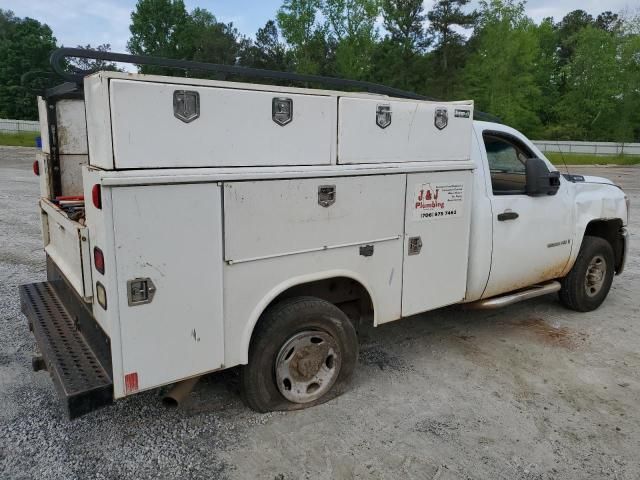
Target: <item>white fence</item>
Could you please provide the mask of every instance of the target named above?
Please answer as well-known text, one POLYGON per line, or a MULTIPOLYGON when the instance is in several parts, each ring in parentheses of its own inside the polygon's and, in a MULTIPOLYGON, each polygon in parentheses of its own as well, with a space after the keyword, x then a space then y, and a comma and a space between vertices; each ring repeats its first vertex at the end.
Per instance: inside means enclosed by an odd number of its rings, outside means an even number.
POLYGON ((6 119, 0 119, 0 132, 5 133, 30 132, 36 132, 40 131, 39 121, 18 120, 6 119))
POLYGON ((640 155, 640 143, 626 143, 604 142, 557 141, 542 140, 534 140, 533 143, 543 152, 551 152, 574 153, 601 155, 617 155, 621 154, 634 155, 640 155))

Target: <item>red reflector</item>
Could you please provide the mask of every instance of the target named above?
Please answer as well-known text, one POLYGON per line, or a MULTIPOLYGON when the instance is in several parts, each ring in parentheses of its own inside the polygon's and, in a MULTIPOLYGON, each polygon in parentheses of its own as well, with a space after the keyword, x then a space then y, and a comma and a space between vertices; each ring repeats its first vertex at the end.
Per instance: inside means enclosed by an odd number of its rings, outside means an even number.
POLYGON ((35 160, 33 163, 33 173, 37 176, 41 175, 40 174, 39 168, 39 164, 38 160, 35 160))
POLYGON ((136 392, 138 389, 138 376, 137 372, 133 372, 135 373, 126 374, 125 377, 125 393, 127 394, 136 392))
POLYGON ((104 256, 102 251, 99 247, 94 247, 94 265, 96 269, 99 273, 104 274, 105 272, 104 256))
POLYGON ((95 184, 92 188, 92 201, 95 208, 100 209, 102 208, 101 193, 101 187, 99 184, 95 184))

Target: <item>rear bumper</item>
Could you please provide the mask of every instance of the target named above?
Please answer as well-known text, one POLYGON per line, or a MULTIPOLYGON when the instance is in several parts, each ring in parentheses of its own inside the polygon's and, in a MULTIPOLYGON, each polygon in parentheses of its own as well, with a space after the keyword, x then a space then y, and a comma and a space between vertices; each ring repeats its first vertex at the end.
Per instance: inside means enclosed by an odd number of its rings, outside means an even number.
POLYGON ((73 306, 76 297, 70 297, 65 294, 66 285, 61 281, 44 282, 22 285, 19 288, 22 311, 28 320, 30 329, 34 335, 46 368, 50 374, 67 416, 72 419, 109 404, 113 402, 113 387, 110 360, 98 359, 104 355, 104 346, 96 345, 97 338, 95 321, 81 304, 73 306))

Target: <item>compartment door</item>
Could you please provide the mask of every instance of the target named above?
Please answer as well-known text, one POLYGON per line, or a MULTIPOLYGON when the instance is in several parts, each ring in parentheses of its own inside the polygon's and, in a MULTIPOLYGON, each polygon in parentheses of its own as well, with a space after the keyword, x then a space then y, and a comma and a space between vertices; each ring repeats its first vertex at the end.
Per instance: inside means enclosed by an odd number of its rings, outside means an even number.
POLYGON ((328 165, 335 162, 337 98, 328 96, 169 84, 121 80, 112 80, 110 84, 110 99, 115 169, 297 165, 328 165), (185 95, 194 102, 192 116, 186 118, 179 106, 186 102, 185 95))
POLYGON ((407 316, 458 302, 465 298, 466 289, 470 220, 470 208, 472 181, 472 171, 455 171, 411 174, 407 176, 403 278, 402 315, 407 316))
POLYGON ((112 192, 118 291, 117 306, 119 314, 123 369, 125 377, 126 393, 147 389, 220 368, 224 361, 222 286, 222 228, 220 187, 215 184, 183 184, 114 188, 112 192), (151 301, 143 301, 144 292, 138 291, 145 286, 137 282, 145 281, 155 290, 147 295, 151 301))

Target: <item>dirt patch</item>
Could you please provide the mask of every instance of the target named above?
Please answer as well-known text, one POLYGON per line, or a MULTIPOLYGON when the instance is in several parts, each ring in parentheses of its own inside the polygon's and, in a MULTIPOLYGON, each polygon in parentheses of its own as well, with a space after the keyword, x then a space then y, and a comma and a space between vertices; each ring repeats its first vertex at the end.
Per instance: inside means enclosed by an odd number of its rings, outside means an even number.
POLYGON ((587 335, 583 333, 573 331, 566 327, 560 327, 551 325, 542 318, 528 318, 528 319, 512 323, 511 326, 531 332, 537 340, 548 345, 571 349, 575 348, 586 341, 587 335))
POLYGON ((389 369, 398 371, 404 369, 405 363, 399 358, 390 354, 378 345, 373 344, 371 345, 363 345, 360 349, 359 360, 361 364, 372 366, 376 366, 381 370, 389 369))

